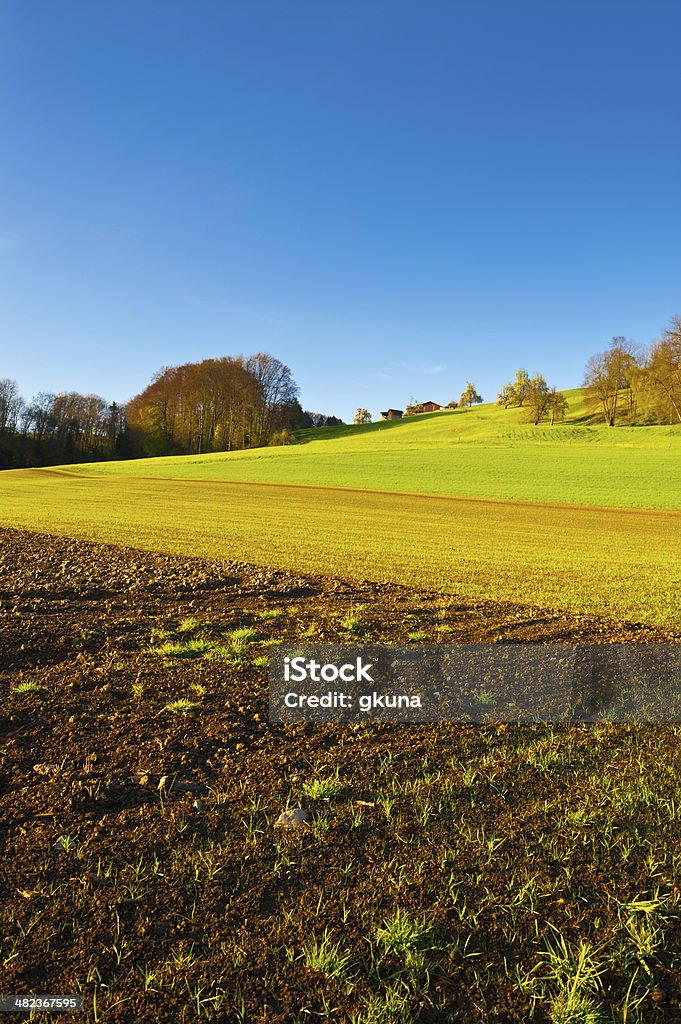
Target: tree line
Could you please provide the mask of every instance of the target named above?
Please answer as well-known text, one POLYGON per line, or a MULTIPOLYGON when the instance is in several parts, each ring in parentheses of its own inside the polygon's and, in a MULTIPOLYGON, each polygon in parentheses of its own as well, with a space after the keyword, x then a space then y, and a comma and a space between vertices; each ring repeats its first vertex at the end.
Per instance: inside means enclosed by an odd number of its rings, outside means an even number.
POLYGON ((653 340, 646 349, 642 349, 633 342, 621 336, 613 338, 607 350, 591 357, 588 361, 584 377, 585 397, 591 406, 600 410, 606 423, 611 427, 624 418, 628 423, 659 424, 681 424, 681 316, 674 316, 660 338, 653 340))
POLYGON ((28 403, 24 400, 15 381, 8 378, 0 379, 0 469, 125 457, 133 453, 133 444, 127 426, 124 408, 115 402, 109 403, 99 395, 66 392, 58 394, 41 392, 28 403))
POLYGON ((288 443, 293 429, 335 422, 335 418, 303 411, 299 401, 299 389, 289 368, 267 352, 249 356, 224 357, 160 369, 147 387, 126 404, 109 403, 100 396, 75 392, 57 394, 42 392, 27 403, 22 397, 16 382, 7 378, 0 380, 0 469, 63 463, 174 454, 195 454, 288 443))
POLYGON ((542 374, 536 372, 531 378, 525 369, 521 368, 516 371, 514 380, 503 385, 497 396, 497 403, 505 408, 516 407, 526 409, 526 419, 536 425, 545 420, 550 420, 551 424, 564 420, 569 405, 563 393, 548 385, 542 374))
MULTIPOLYGON (((653 341, 645 349, 623 336, 613 337, 607 349, 590 357, 587 362, 583 379, 584 399, 588 411, 600 413, 608 426, 615 426, 618 421, 632 425, 681 424, 681 316, 674 316, 660 338, 653 341)), ((568 405, 565 395, 548 385, 542 374, 537 373, 530 377, 524 369, 518 369, 513 381, 504 384, 497 396, 497 403, 505 407, 514 406, 526 409, 528 421, 536 425, 547 419, 552 423, 564 420, 568 405)))
MULTIPOLYGON (((42 392, 26 403, 13 379, 0 379, 0 469, 169 454, 196 454, 288 443, 295 428, 343 424, 338 418, 302 410, 298 388, 289 368, 267 352, 250 356, 222 357, 160 369, 146 388, 126 404, 110 403, 97 394, 42 392)), ((681 316, 674 316, 661 336, 644 349, 622 336, 614 337, 606 350, 589 358, 582 381, 587 409, 598 410, 609 427, 619 422, 642 424, 681 424, 681 316)), ((569 406, 564 394, 548 384, 541 374, 519 369, 513 380, 503 385, 496 399, 501 406, 524 408, 529 423, 561 422, 569 406)), ((449 408, 468 407, 483 400, 470 381, 457 402, 449 402, 449 408)), ((369 411, 359 408, 354 422, 371 422, 369 411)))

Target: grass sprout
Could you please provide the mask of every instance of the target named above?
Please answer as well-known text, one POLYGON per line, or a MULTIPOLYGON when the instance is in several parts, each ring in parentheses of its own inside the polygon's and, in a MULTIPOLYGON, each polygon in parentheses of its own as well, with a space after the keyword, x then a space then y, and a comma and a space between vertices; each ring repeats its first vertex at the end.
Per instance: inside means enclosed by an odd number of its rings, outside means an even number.
POLYGON ((317 971, 331 978, 345 976, 352 961, 351 953, 341 949, 341 943, 333 941, 327 929, 319 940, 315 939, 310 940, 303 948, 303 953, 306 965, 311 970, 317 971))
POLYGON ((179 698, 165 705, 165 710, 175 713, 190 713, 198 711, 201 707, 200 703, 192 701, 187 698, 179 698))
POLYGON ((311 799, 324 800, 329 800, 339 795, 343 789, 343 785, 338 777, 337 773, 325 779, 318 778, 309 780, 303 784, 302 789, 304 795, 311 799))
POLYGON ((210 640, 198 640, 193 640, 174 642, 170 641, 158 648, 154 649, 153 653, 156 653, 169 658, 199 658, 204 656, 211 652, 215 645, 210 640))
POLYGON ((414 916, 405 910, 398 908, 392 917, 386 921, 376 934, 377 943, 383 947, 386 952, 393 953, 399 957, 413 951, 423 951, 435 948, 434 942, 433 929, 427 922, 424 916, 414 916))

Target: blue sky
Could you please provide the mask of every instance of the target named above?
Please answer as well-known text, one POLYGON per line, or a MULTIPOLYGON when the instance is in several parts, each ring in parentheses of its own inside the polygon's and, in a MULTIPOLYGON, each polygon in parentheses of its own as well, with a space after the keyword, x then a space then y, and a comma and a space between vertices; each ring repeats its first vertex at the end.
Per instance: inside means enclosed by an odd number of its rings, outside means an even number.
POLYGON ((564 388, 579 384, 586 358, 620 334, 647 344, 681 308, 681 61, 681 7, 676 0, 575 0, 552 3, 541 0, 281 2, 277 0, 117 0, 116 4, 76 0, 5 0, 0 6, 0 111, 4 152, 0 166, 0 375, 16 378, 26 398, 40 390, 80 390, 123 401, 140 391, 159 367, 217 355, 269 351, 291 367, 307 408, 351 418, 356 407, 402 406, 410 398, 447 402, 471 378, 488 400, 520 364, 564 388))

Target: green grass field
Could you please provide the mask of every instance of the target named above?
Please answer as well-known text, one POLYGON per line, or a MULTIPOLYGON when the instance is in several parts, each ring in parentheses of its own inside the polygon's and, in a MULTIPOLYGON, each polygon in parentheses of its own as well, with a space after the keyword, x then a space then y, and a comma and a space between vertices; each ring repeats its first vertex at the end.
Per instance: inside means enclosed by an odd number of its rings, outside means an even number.
POLYGON ((303 432, 299 445, 248 452, 6 472, 0 476, 0 524, 179 553, 228 558, 334 575, 403 582, 454 593, 578 610, 675 626, 681 624, 681 430, 666 427, 608 428, 589 423, 576 392, 569 394, 573 419, 562 426, 536 428, 521 423, 519 412, 490 406, 365 427, 303 432))
POLYGON ((200 456, 184 456, 70 467, 75 472, 120 477, 132 476, 297 484, 490 499, 638 508, 681 509, 681 431, 676 427, 618 427, 611 429, 591 423, 578 390, 567 392, 572 417, 563 425, 535 427, 522 422, 522 411, 487 405, 475 409, 432 414, 362 427, 324 428, 299 432, 297 445, 200 456))

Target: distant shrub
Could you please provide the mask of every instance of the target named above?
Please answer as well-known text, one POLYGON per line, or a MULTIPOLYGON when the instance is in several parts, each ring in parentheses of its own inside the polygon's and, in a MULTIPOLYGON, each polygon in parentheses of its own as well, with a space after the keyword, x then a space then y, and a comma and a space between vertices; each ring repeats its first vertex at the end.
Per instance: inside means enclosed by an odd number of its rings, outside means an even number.
POLYGON ((284 429, 274 432, 271 436, 268 445, 271 446, 276 446, 287 445, 296 443, 294 436, 288 429, 284 429))

